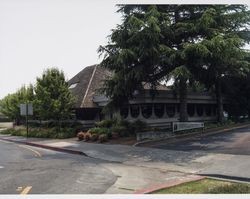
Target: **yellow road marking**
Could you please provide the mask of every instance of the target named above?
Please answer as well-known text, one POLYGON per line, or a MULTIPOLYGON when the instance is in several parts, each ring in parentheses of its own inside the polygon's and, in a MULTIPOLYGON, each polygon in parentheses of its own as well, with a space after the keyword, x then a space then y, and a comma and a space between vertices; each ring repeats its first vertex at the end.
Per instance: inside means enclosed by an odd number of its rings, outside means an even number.
POLYGON ((42 157, 42 155, 37 151, 26 146, 20 145, 17 146, 30 150, 36 154, 36 156, 42 157))
POLYGON ((26 186, 20 194, 22 195, 25 195, 29 193, 32 188, 32 186, 27 186, 27 188, 26 186))

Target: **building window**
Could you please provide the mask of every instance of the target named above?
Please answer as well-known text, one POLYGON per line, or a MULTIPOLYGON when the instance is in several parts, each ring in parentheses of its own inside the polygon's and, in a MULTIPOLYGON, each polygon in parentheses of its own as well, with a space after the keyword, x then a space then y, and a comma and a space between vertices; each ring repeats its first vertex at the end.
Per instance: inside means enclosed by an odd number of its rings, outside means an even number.
POLYGON ((172 104, 166 104, 166 112, 169 117, 174 117, 175 113, 175 106, 172 104))
POLYGON ((144 104, 146 105, 142 105, 141 108, 142 114, 144 118, 148 118, 151 117, 152 113, 152 105, 150 104, 144 104))
POLYGON ((72 89, 76 87, 78 83, 74 83, 70 85, 69 88, 70 89, 72 89))
POLYGON ((212 112, 212 108, 211 105, 207 105, 206 104, 205 109, 206 116, 211 116, 212 112))
POLYGON ((120 115, 123 117, 121 118, 125 118, 124 119, 128 117, 128 111, 129 111, 128 107, 122 107, 120 110, 120 115))
POLYGON ((162 118, 164 114, 164 104, 155 104, 154 106, 154 110, 155 114, 158 118, 162 118))
POLYGON ((140 112, 140 109, 139 105, 131 105, 130 107, 131 115, 133 118, 137 118, 138 117, 140 112))
POLYGON ((203 105, 199 104, 197 106, 196 104, 196 109, 198 116, 202 116, 203 114, 203 105))
POLYGON ((194 104, 188 104, 187 107, 187 112, 190 117, 193 117, 195 113, 195 108, 194 104))

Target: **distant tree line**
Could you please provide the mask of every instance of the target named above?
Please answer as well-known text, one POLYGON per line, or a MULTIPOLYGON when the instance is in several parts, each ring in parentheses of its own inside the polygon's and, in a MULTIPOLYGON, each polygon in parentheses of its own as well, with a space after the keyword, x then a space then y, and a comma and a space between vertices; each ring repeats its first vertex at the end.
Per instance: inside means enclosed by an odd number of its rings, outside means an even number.
POLYGON ((111 33, 108 44, 99 48, 99 53, 104 56, 101 65, 106 68, 114 72, 114 76, 105 81, 102 91, 111 99, 110 106, 117 107, 135 97, 133 92, 143 90, 143 83, 149 83, 151 86, 151 93, 153 98, 157 93, 156 86, 160 83, 169 80, 170 78, 174 79, 174 86, 177 90, 178 97, 180 101, 180 121, 187 121, 187 94, 190 89, 198 86, 199 88, 212 93, 216 96, 217 104, 217 108, 218 122, 223 122, 223 109, 226 109, 232 118, 238 118, 241 116, 250 116, 250 76, 249 51, 244 49, 245 44, 250 42, 250 12, 247 6, 243 5, 120 5, 118 12, 122 13, 123 20, 111 33), (227 100, 227 106, 223 108, 223 95, 227 100))
POLYGON ((14 93, 9 94, 0 101, 0 112, 6 116, 13 120, 18 124, 22 118, 20 114, 20 104, 27 103, 33 103, 34 114, 33 119, 40 120, 55 120, 59 124, 61 120, 68 119, 72 116, 72 110, 74 102, 74 98, 69 90, 67 81, 65 79, 64 73, 56 68, 52 68, 44 71, 41 77, 37 77, 35 85, 23 86, 14 93))

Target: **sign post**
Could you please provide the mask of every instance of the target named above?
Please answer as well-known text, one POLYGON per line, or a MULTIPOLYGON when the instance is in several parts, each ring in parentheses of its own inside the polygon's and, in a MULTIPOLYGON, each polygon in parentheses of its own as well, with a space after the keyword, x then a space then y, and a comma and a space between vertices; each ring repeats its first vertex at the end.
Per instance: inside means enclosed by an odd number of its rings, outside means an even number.
POLYGON ((27 103, 25 104, 20 104, 20 115, 25 116, 26 118, 26 128, 27 133, 26 135, 28 139, 28 117, 29 115, 33 115, 33 108, 32 104, 28 103, 30 104, 27 103))

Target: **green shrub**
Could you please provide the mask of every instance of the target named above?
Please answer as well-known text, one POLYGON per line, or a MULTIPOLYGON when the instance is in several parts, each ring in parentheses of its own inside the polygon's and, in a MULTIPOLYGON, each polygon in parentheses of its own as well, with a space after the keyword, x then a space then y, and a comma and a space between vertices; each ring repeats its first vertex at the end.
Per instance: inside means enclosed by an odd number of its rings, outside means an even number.
POLYGON ((15 130, 12 128, 8 128, 10 129, 7 129, 0 131, 0 134, 12 134, 15 130))
POLYGON ((8 118, 4 117, 0 117, 0 122, 12 122, 12 120, 8 118))
POLYGON ((94 127, 94 128, 89 129, 88 132, 92 134, 94 133, 99 135, 102 134, 108 134, 110 130, 107 128, 94 127))
MULTIPOLYGON (((62 128, 60 129, 56 127, 52 127, 54 128, 30 128, 28 133, 28 137, 45 138, 58 138, 60 139, 74 137, 76 136, 76 132, 71 128, 62 128)), ((17 129, 13 128, 12 129, 8 129, 1 132, 2 133, 6 134, 10 134, 13 136, 22 136, 26 137, 27 135, 26 129, 25 128, 21 128, 17 129)))
POLYGON ((118 135, 122 137, 125 136, 129 135, 128 130, 126 127, 122 126, 115 126, 112 128, 112 132, 114 133, 118 133, 118 135))
POLYGON ((131 126, 132 124, 130 122, 123 119, 119 120, 116 121, 116 126, 122 126, 128 129, 132 127, 131 126))
POLYGON ((96 122, 96 126, 102 128, 108 128, 112 127, 115 122, 114 120, 103 120, 99 122, 96 122))
POLYGON ((14 129, 11 134, 13 136, 27 136, 27 131, 24 129, 14 129))
POLYGON ((135 133, 145 131, 147 127, 147 124, 144 122, 140 120, 137 120, 131 124, 132 127, 135 133))
POLYGON ((100 135, 101 134, 107 134, 109 139, 110 138, 112 137, 112 131, 113 133, 117 133, 121 136, 126 136, 135 134, 137 132, 146 130, 147 126, 146 123, 139 120, 136 121, 132 123, 128 121, 121 119, 114 119, 112 120, 104 120, 97 123, 96 124, 97 127, 93 128, 88 131, 91 133, 96 133, 100 135))

